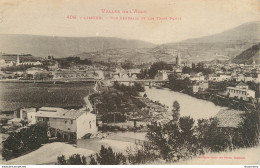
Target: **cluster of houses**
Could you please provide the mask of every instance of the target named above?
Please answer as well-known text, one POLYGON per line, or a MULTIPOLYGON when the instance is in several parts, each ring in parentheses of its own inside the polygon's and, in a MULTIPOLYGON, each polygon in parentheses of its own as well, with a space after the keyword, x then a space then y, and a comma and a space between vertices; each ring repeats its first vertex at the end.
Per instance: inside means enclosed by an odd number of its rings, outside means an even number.
POLYGON ((196 73, 186 74, 181 72, 181 67, 178 67, 172 71, 166 70, 159 70, 154 79, 157 80, 168 80, 168 76, 173 73, 177 75, 179 79, 183 79, 187 78, 191 80, 192 82, 192 86, 191 86, 193 93, 204 92, 208 90, 209 86, 209 82, 235 81, 239 84, 235 87, 227 87, 226 90, 226 95, 228 95, 233 98, 236 97, 239 99, 243 99, 243 100, 247 101, 251 98, 255 99, 255 91, 250 89, 248 85, 244 84, 248 82, 260 83, 260 69, 257 69, 255 65, 243 66, 244 65, 231 64, 230 66, 222 65, 211 65, 210 68, 214 69, 215 73, 213 74, 205 75, 204 76, 202 72, 196 73), (223 69, 230 70, 228 71, 223 71, 223 69))

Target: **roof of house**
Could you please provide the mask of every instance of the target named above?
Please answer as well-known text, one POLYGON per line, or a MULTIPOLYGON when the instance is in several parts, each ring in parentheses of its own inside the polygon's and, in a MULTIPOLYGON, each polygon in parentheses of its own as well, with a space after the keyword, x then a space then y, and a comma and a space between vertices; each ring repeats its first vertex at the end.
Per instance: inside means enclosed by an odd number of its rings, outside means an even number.
POLYGON ((47 70, 37 67, 32 67, 30 68, 29 68, 25 71, 45 71, 47 70))
POLYGON ((240 83, 235 86, 248 86, 248 85, 242 82, 240 82, 240 83))
POLYGON ((18 123, 22 121, 22 119, 20 118, 14 118, 9 120, 10 122, 14 122, 18 123))
POLYGON ((245 89, 237 87, 226 87, 229 89, 237 90, 249 92, 256 92, 253 90, 249 89, 245 89))
POLYGON ((231 128, 237 128, 242 120, 241 114, 246 113, 243 111, 241 111, 229 109, 223 109, 221 110, 217 113, 215 117, 218 119, 219 123, 218 122, 218 127, 231 128))
POLYGON ((87 112, 83 110, 77 110, 71 109, 73 110, 68 110, 60 108, 44 107, 40 108, 39 111, 37 111, 36 116, 37 117, 42 117, 57 118, 72 119, 76 119, 83 114, 87 112))
POLYGON ((28 113, 35 112, 36 112, 36 108, 24 108, 20 110, 24 111, 28 113))

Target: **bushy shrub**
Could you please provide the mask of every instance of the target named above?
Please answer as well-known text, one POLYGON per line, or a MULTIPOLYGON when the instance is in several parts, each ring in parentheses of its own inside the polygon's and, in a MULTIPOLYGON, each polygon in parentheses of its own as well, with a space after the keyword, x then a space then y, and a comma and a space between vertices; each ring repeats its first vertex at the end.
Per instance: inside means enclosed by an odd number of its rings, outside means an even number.
POLYGON ((102 145, 101 148, 100 152, 96 154, 96 163, 100 164, 101 165, 119 165, 126 164, 126 157, 121 153, 119 153, 113 152, 112 148, 110 147, 107 148, 102 145))
POLYGON ((58 157, 57 160, 57 164, 60 165, 85 165, 87 164, 86 159, 87 158, 83 155, 82 157, 80 154, 73 154, 73 155, 69 157, 70 158, 66 160, 66 157, 63 155, 58 157))
POLYGON ((18 157, 33 150, 37 149, 43 144, 48 142, 48 138, 47 133, 48 128, 46 124, 42 123, 39 123, 26 128, 21 129, 19 132, 12 132, 9 136, 3 143, 3 148, 2 155, 4 159, 8 160, 13 158, 18 157))

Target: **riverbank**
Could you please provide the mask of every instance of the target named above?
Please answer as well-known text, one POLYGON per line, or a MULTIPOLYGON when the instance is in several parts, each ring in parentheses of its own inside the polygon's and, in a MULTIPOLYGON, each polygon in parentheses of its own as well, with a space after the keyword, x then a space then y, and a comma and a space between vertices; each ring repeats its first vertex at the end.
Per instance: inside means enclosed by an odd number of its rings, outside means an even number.
POLYGON ((256 109, 255 104, 258 104, 260 99, 258 98, 251 99, 248 101, 239 100, 237 97, 237 99, 228 97, 226 95, 224 90, 223 92, 223 87, 221 92, 214 88, 217 86, 215 86, 210 88, 209 86, 208 91, 202 92, 193 93, 191 89, 190 91, 190 88, 187 88, 180 91, 176 91, 172 89, 171 89, 170 85, 165 85, 161 88, 167 88, 173 91, 183 93, 196 98, 199 99, 208 101, 213 103, 217 106, 221 106, 221 107, 244 111, 250 109, 256 109))

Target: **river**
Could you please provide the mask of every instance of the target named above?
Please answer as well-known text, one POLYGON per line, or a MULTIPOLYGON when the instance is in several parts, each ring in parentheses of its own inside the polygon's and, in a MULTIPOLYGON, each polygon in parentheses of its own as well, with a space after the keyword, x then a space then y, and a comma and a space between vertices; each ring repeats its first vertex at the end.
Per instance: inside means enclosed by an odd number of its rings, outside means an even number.
POLYGON ((158 101, 163 104, 169 106, 169 110, 173 109, 172 108, 173 103, 175 100, 179 102, 180 106, 180 115, 183 116, 190 116, 195 119, 206 118, 204 119, 209 118, 215 116, 222 107, 218 106, 211 102, 195 98, 186 94, 173 91, 167 88, 160 89, 154 88, 155 87, 149 88, 147 85, 145 88, 145 92, 147 95, 147 97, 154 101, 158 101))

